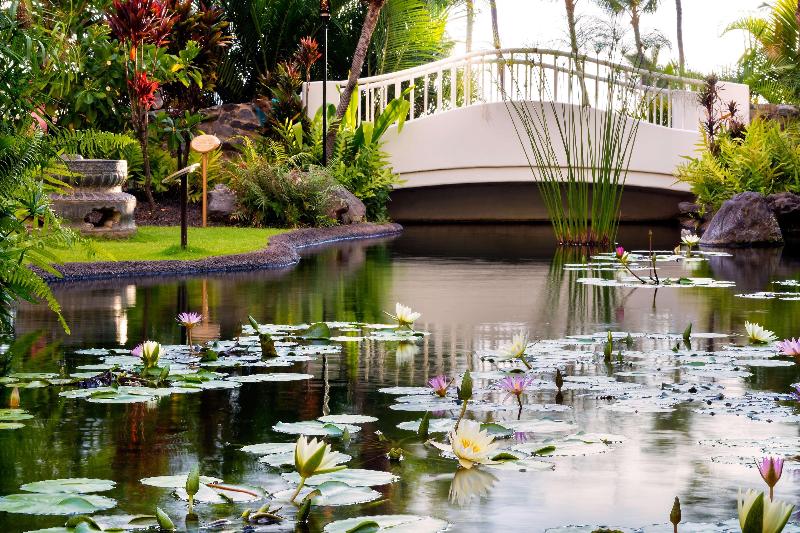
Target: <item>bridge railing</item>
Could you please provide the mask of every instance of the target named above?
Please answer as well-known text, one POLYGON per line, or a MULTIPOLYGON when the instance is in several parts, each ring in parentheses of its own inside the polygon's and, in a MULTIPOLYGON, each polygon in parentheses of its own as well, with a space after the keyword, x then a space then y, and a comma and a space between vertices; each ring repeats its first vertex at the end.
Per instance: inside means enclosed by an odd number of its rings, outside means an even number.
MULTIPOLYGON (((571 104, 587 104, 597 109, 606 109, 615 98, 609 98, 609 91, 622 83, 628 89, 628 95, 638 101, 641 120, 667 127, 696 130, 700 114, 696 101, 696 91, 705 81, 634 68, 589 56, 575 56, 568 52, 550 49, 528 48, 505 48, 507 49, 477 51, 401 71, 359 79, 358 121, 372 121, 394 97, 404 97, 410 100, 409 121, 464 107, 503 101, 507 99, 530 101, 550 101, 571 104), (410 88, 406 96, 403 91, 410 88)), ((724 89, 730 92, 727 99, 739 100, 739 108, 745 112, 744 120, 749 121, 749 92, 746 86, 726 83, 724 89)), ((346 82, 333 82, 341 86, 346 82)))

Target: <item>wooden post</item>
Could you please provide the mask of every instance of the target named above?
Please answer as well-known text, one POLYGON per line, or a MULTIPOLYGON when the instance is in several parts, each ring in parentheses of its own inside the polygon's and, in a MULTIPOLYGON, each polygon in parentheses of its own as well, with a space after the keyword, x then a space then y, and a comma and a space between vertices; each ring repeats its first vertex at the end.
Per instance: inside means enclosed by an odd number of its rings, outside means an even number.
POLYGON ((216 136, 210 135, 200 135, 193 138, 191 142, 191 148, 195 151, 201 154, 202 170, 202 227, 207 227, 207 170, 209 153, 217 148, 221 145, 221 141, 216 136))

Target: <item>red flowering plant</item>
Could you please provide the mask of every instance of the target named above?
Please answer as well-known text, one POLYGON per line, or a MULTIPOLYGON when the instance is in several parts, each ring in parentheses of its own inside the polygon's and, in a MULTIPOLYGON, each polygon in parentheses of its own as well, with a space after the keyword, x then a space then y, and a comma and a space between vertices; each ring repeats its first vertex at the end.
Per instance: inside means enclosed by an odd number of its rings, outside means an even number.
POLYGON ((148 150, 148 129, 151 110, 160 107, 159 87, 166 82, 179 81, 187 86, 197 77, 191 62, 199 51, 196 43, 190 41, 177 55, 170 54, 166 48, 170 34, 177 19, 176 15, 165 0, 115 0, 106 14, 106 19, 112 33, 125 52, 121 55, 125 64, 132 127, 136 134, 143 151, 144 189, 152 210, 154 203, 151 187, 152 180, 148 150))
POLYGON ((313 37, 309 36, 301 38, 297 51, 294 56, 295 61, 303 68, 305 76, 306 87, 305 88, 305 98, 304 103, 307 107, 308 103, 309 87, 311 79, 311 69, 316 62, 321 58, 321 54, 318 43, 313 37))

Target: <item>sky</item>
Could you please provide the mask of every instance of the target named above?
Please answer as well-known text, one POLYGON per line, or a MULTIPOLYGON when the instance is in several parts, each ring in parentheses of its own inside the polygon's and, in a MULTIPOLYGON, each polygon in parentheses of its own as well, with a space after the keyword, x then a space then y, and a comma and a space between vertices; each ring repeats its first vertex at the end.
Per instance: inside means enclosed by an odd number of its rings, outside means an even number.
MULTIPOLYGON (((720 72, 735 64, 744 51, 747 40, 742 32, 733 32, 723 35, 724 29, 733 21, 748 15, 758 14, 765 0, 682 0, 684 45, 687 67, 704 73, 720 72)), ((567 39, 566 17, 563 0, 496 0, 498 8, 498 23, 502 47, 535 46, 566 49, 567 39)), ((662 50, 658 60, 663 64, 671 58, 677 59, 675 2, 671 0, 661 0, 661 5, 656 13, 641 16, 643 33, 656 28, 672 43, 672 50, 662 50)), ((490 48, 492 43, 491 20, 488 0, 475 0, 478 13, 475 20, 473 49, 490 48)), ((448 33, 457 42, 456 53, 464 52, 465 18, 462 10, 453 14, 448 25, 448 33)), ((577 10, 581 19, 578 24, 589 23, 592 17, 608 17, 596 5, 594 0, 578 0, 577 10)), ((629 19, 624 19, 625 29, 630 28, 629 19)))

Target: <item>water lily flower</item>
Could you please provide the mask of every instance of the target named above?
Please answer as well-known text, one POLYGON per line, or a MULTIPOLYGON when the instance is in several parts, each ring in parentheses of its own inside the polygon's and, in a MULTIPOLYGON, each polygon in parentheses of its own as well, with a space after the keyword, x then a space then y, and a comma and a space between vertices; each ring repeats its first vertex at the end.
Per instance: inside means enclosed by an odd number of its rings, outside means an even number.
POLYGON ((765 499, 764 493, 751 490, 743 493, 740 488, 737 500, 737 507, 740 526, 743 532, 758 531, 765 533, 780 533, 788 521, 794 509, 793 505, 782 502, 776 502, 765 499), (753 523, 760 515, 762 524, 753 523))
POLYGON ((774 332, 764 328, 758 324, 745 321, 745 327, 749 340, 754 343, 766 344, 775 341, 777 337, 774 332))
POLYGON ((763 457, 760 461, 756 461, 756 465, 762 478, 769 487, 770 489, 770 500, 773 500, 774 487, 781 478, 784 461, 784 459, 779 457, 763 457))
POLYGON ((405 306, 398 302, 395 309, 395 316, 388 313, 386 314, 396 320, 399 326, 411 329, 415 321, 421 317, 421 313, 412 311, 410 307, 405 306))
POLYGON ((525 351, 528 345, 528 338, 526 334, 522 333, 513 335, 511 343, 502 347, 497 358, 501 360, 507 360, 518 359, 523 362, 526 367, 530 369, 530 365, 525 358, 525 351))
POLYGON ((781 354, 789 356, 800 356, 800 339, 791 338, 781 341, 777 343, 777 347, 781 354))
POLYGON ((338 471, 347 467, 336 464, 336 457, 331 450, 330 445, 321 440, 314 439, 308 440, 302 435, 297 439, 294 456, 295 462, 295 468, 300 477, 300 482, 290 501, 294 501, 305 483, 306 479, 310 476, 338 471))
POLYGON ((700 243, 700 237, 695 234, 687 234, 682 236, 681 241, 684 245, 688 246, 690 249, 700 243))
POLYGON ((450 441, 453 453, 455 454, 461 467, 468 469, 472 468, 476 464, 482 464, 488 462, 492 454, 498 446, 493 437, 486 431, 481 430, 478 422, 471 420, 463 420, 458 429, 450 433, 450 441))
POLYGON ((629 252, 625 251, 624 247, 620 246, 618 246, 615 251, 617 259, 623 264, 627 264, 629 259, 629 252))
POLYGON ((453 380, 448 380, 447 376, 441 375, 432 378, 428 381, 428 385, 432 388, 434 393, 440 397, 444 398, 446 396, 448 388, 452 384, 453 380))
POLYGON ((134 348, 131 353, 135 356, 141 358, 145 370, 152 368, 157 366, 161 350, 161 345, 157 342, 148 340, 134 348))
POLYGON ((194 312, 183 312, 178 315, 176 319, 178 323, 179 323, 186 328, 187 336, 187 343, 191 350, 193 345, 192 338, 192 329, 201 322, 203 318, 201 314, 194 312))

